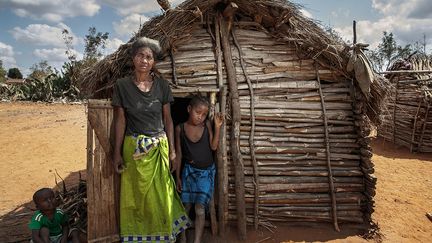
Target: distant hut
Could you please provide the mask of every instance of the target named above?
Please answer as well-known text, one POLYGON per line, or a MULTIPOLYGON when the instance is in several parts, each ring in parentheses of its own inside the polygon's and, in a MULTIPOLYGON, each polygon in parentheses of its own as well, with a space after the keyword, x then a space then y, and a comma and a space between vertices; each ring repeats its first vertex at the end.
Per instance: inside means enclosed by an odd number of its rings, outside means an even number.
POLYGON ((432 152, 432 59, 424 55, 416 54, 404 60, 399 60, 392 64, 390 71, 385 72, 391 83, 391 88, 388 96, 386 102, 383 122, 378 131, 378 135, 391 142, 410 148, 411 152, 432 152))
POLYGON ((10 85, 22 85, 28 82, 28 80, 23 78, 24 79, 16 79, 8 78, 5 82, 5 84, 10 85))
POLYGON ((205 0, 190 0, 145 23, 135 37, 86 72, 80 82, 81 91, 99 100, 89 102, 88 190, 89 240, 104 239, 116 234, 117 224, 113 208, 117 210, 115 189, 118 185, 118 180, 105 156, 110 152, 109 134, 112 115, 109 102, 100 99, 110 99, 115 80, 132 72, 132 63, 128 54, 130 44, 136 37, 145 36, 160 40, 165 57, 156 67, 171 84, 175 100, 172 110, 174 122, 180 122, 183 118, 189 94, 200 92, 210 96, 215 109, 225 113, 228 121, 222 130, 222 137, 217 156, 218 179, 215 200, 219 230, 223 232, 228 222, 237 222, 240 238, 245 238, 246 224, 269 227, 274 222, 332 222, 337 230, 340 223, 370 223, 376 179, 373 175, 372 153, 369 144, 369 120, 376 120, 384 88, 379 79, 366 85, 371 89, 362 93, 353 73, 345 71, 353 49, 346 44, 334 39, 314 22, 302 15, 296 5, 287 1, 243 0, 229 1, 205 0), (100 217, 105 217, 104 223, 100 223, 100 217))

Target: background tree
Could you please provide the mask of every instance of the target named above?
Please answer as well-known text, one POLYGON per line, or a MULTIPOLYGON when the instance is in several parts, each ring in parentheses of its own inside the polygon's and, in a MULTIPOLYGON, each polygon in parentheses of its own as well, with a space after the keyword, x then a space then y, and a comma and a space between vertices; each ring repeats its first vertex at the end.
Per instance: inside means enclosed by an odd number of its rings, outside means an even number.
POLYGON ((106 40, 107 40, 109 36, 108 32, 103 33, 101 32, 97 32, 96 28, 94 27, 90 27, 88 31, 88 33, 85 37, 85 52, 84 59, 90 59, 95 61, 102 57, 103 55, 99 48, 104 49, 105 49, 106 40))
POLYGON ((30 73, 29 78, 38 79, 43 79, 50 75, 54 73, 52 68, 48 63, 46 60, 43 60, 38 63, 34 64, 30 67, 31 75, 30 73))
POLYGON ((397 44, 392 32, 388 33, 384 30, 383 35, 380 43, 377 48, 377 49, 366 52, 373 65, 375 70, 380 72, 388 69, 393 62, 400 58, 405 58, 409 56, 412 52, 412 48, 410 44, 406 45, 403 47, 397 44))
POLYGON ((17 68, 10 68, 8 71, 7 77, 14 79, 22 79, 23 77, 23 76, 19 69, 17 68))
POLYGON ((0 83, 2 83, 6 80, 6 76, 7 72, 6 71, 3 67, 3 62, 4 61, 0 60, 0 83))
POLYGON ((67 56, 69 61, 71 62, 75 62, 77 59, 77 57, 74 51, 72 43, 73 43, 73 35, 72 37, 67 29, 63 29, 62 33, 64 42, 66 46, 66 50, 65 53, 67 56))

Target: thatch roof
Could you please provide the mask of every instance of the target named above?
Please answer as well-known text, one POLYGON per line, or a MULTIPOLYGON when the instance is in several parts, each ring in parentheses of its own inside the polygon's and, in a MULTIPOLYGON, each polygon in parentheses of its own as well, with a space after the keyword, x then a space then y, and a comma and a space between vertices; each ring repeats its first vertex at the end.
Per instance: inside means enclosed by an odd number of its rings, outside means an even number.
MULTIPOLYGON (((207 17, 215 14, 223 1, 219 0, 190 0, 184 2, 174 9, 168 11, 163 15, 153 18, 144 24, 139 32, 127 43, 119 47, 117 51, 106 57, 91 68, 85 71, 80 80, 79 87, 84 93, 94 94, 98 97, 109 96, 109 92, 96 92, 111 87, 115 80, 131 71, 131 63, 128 51, 130 44, 138 37, 145 36, 159 40, 165 53, 183 43, 191 41, 192 23, 199 21, 205 22, 207 17)), ((300 13, 299 6, 288 1, 278 0, 232 0, 238 5, 239 9, 236 14, 243 17, 248 17, 252 21, 257 22, 276 38, 294 44, 300 51, 309 56, 320 60, 327 65, 344 73, 349 56, 349 47, 344 43, 333 38, 313 21, 300 13)))
MULTIPOLYGON (((411 70, 413 72, 409 73, 401 74, 406 76, 406 78, 413 79, 432 79, 432 72, 425 72, 432 70, 432 57, 426 55, 421 53, 415 53, 404 59, 399 59, 392 63, 389 69, 389 71, 411 70)), ((395 75, 393 74, 388 74, 387 77, 391 80, 395 75)))

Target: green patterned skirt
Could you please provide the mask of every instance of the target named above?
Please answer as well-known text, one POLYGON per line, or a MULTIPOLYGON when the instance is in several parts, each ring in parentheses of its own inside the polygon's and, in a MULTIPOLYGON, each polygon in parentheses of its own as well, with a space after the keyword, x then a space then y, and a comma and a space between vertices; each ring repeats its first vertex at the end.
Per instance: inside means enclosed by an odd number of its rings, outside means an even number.
POLYGON ((169 149, 167 137, 165 135, 156 139, 141 135, 137 136, 126 136, 124 140, 123 151, 123 157, 126 167, 121 176, 120 207, 120 234, 122 242, 175 242, 176 236, 190 226, 190 220, 187 215, 179 197, 175 189, 175 182, 170 172, 168 154, 169 149), (145 142, 144 147, 149 148, 149 143, 153 143, 150 149, 145 151, 145 155, 141 156, 133 156, 141 145, 141 140, 145 142))

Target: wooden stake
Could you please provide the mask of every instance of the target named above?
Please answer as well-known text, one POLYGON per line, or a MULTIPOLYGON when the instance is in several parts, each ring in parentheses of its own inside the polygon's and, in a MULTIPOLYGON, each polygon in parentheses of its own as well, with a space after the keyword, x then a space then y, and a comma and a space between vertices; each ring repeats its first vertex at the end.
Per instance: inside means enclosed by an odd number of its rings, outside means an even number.
POLYGON ((418 116, 421 106, 422 102, 421 98, 419 101, 417 110, 415 115, 414 120, 412 131, 411 142, 410 147, 410 151, 412 154, 413 150, 413 146, 415 141, 415 136, 417 121, 418 116))
POLYGON ((394 104, 393 111, 393 143, 395 143, 396 133, 396 104, 398 97, 399 80, 399 78, 398 78, 395 88, 395 94, 394 101, 393 106, 394 104))
MULTIPOLYGON (((228 214, 228 177, 227 160, 226 137, 226 127, 225 122, 221 127, 219 143, 217 153, 217 162, 218 184, 218 207, 219 233, 221 236, 225 234, 225 227, 227 222, 228 214)), ((222 85, 220 95, 220 110, 223 117, 226 117, 226 111, 227 91, 226 87, 222 85)))
POLYGON ((428 119, 428 115, 430 107, 430 104, 428 104, 426 110, 424 121, 421 134, 420 138, 419 145, 418 144, 419 150, 420 150, 423 144, 423 139, 426 128, 428 121, 427 123, 428 119))
POLYGON ((223 85, 223 81, 222 62, 222 56, 220 32, 220 19, 219 21, 220 16, 218 15, 215 19, 215 52, 217 67, 217 76, 218 86, 220 89, 223 85))
POLYGON ((254 207, 254 225, 255 229, 258 229, 259 218, 259 172, 255 154, 255 146, 254 142, 255 134, 255 99, 254 92, 251 81, 247 73, 246 68, 243 57, 241 47, 237 39, 235 34, 234 27, 231 32, 234 43, 238 49, 241 67, 249 88, 250 102, 249 101, 250 107, 250 118, 251 126, 249 138, 250 153, 252 161, 254 174, 254 180, 253 182, 255 187, 254 194, 254 200, 255 198, 254 207))
POLYGON ((357 39, 356 26, 356 22, 357 21, 353 20, 353 44, 355 45, 357 43, 357 39))
POLYGON ((173 82, 176 87, 178 84, 177 76, 176 71, 176 65, 173 52, 173 48, 171 46, 170 50, 170 54, 172 69, 173 82))
POLYGON ((237 217, 237 224, 239 237, 242 241, 246 239, 246 219, 245 200, 244 177, 244 168, 242 156, 240 150, 240 125, 241 119, 239 97, 237 86, 236 73, 232 58, 231 47, 229 39, 230 33, 229 27, 231 24, 223 19, 221 19, 221 36, 223 52, 227 75, 231 100, 232 120, 231 136, 230 137, 231 152, 235 167, 236 195, 237 217))
POLYGON ((339 230, 337 215, 335 190, 334 188, 332 171, 331 166, 330 150, 329 141, 328 127, 326 113, 325 103, 324 98, 321 87, 320 78, 319 76, 317 64, 315 64, 316 70, 317 80, 319 88, 319 92, 321 99, 322 108, 323 114, 323 120, 325 128, 324 130, 325 134, 326 150, 327 163, 328 171, 329 184, 330 188, 332 207, 332 211, 334 227, 336 231, 340 232, 340 228, 339 230))

